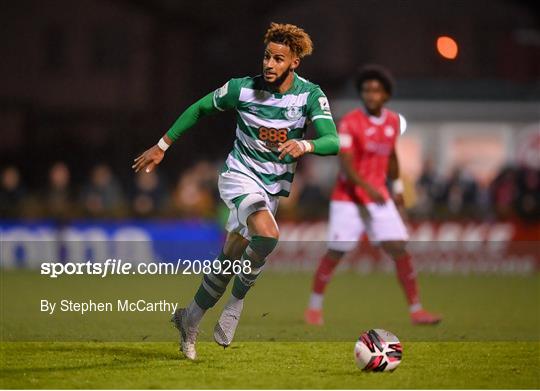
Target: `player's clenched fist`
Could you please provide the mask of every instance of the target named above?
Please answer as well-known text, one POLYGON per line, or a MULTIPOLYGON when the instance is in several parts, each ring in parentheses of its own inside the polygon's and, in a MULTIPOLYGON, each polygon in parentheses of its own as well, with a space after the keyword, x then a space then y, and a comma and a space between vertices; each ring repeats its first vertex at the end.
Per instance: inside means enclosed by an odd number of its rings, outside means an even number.
POLYGON ((283 159, 287 154, 294 158, 297 158, 305 154, 313 151, 313 144, 306 140, 297 140, 293 139, 279 145, 278 150, 281 154, 279 155, 279 159, 283 159))
POLYGON ((131 167, 136 171, 134 172, 138 172, 144 168, 147 173, 152 171, 156 165, 160 163, 164 157, 165 152, 157 145, 155 145, 147 150, 135 159, 134 160, 135 164, 131 167))

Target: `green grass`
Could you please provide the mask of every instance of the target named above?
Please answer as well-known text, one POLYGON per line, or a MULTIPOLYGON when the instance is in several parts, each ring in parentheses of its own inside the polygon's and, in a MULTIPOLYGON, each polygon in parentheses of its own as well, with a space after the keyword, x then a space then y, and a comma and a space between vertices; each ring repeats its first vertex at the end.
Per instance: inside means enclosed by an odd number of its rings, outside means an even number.
POLYGON ((404 300, 393 275, 378 274, 367 276, 344 273, 338 274, 330 286, 326 300, 326 325, 320 328, 303 325, 302 314, 309 292, 311 275, 299 273, 290 274, 266 273, 249 295, 235 343, 226 351, 211 342, 211 330, 222 306, 210 310, 203 322, 198 346, 199 360, 195 363, 181 359, 177 349, 175 330, 168 324, 167 313, 94 313, 86 315, 61 313, 50 316, 39 312, 39 300, 81 299, 108 300, 123 298, 167 299, 187 304, 200 280, 183 276, 111 278, 70 277, 51 280, 33 273, 2 271, 1 276, 1 307, 0 388, 540 388, 540 303, 539 276, 522 277, 486 276, 421 276, 420 282, 425 306, 444 315, 443 323, 434 327, 419 327, 410 325, 404 300), (361 331, 370 328, 385 328, 399 336, 404 346, 404 360, 394 373, 363 373, 355 367, 352 352, 355 340, 361 331))
POLYGON ((1 388, 191 388, 361 388, 539 388, 538 362, 534 366, 534 359, 538 360, 539 348, 538 343, 432 342, 406 342, 403 362, 394 373, 363 373, 353 365, 351 343, 341 342, 287 342, 240 342, 225 351, 213 343, 205 342, 199 344, 200 361, 192 362, 179 358, 174 343, 159 342, 141 343, 74 343, 70 342, 44 343, 18 343, 2 344, 2 377, 1 388))

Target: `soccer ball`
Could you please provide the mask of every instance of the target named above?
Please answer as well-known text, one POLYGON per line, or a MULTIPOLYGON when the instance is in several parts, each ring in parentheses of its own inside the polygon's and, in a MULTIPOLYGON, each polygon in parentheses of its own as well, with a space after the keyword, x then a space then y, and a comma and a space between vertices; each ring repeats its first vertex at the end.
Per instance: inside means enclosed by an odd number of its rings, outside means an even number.
POLYGON ((354 352, 355 362, 360 369, 367 371, 391 371, 395 369, 401 361, 402 355, 402 347, 400 342, 394 334, 382 329, 371 329, 361 335, 355 345, 354 352))

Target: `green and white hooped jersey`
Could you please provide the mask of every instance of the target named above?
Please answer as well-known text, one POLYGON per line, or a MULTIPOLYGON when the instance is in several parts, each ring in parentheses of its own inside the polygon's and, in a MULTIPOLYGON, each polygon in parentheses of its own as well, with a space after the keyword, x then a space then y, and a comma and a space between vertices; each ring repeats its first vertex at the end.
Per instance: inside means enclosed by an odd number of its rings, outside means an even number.
POLYGON ((239 78, 232 79, 213 93, 213 104, 220 111, 235 109, 237 114, 236 138, 233 149, 228 156, 225 169, 240 172, 256 180, 266 192, 273 195, 288 196, 290 191, 296 165, 296 160, 287 155, 283 160, 279 159, 278 145, 290 139, 303 139, 308 123, 319 119, 333 120, 328 101, 320 87, 295 74, 293 85, 286 93, 280 94, 269 91, 262 76, 239 78))

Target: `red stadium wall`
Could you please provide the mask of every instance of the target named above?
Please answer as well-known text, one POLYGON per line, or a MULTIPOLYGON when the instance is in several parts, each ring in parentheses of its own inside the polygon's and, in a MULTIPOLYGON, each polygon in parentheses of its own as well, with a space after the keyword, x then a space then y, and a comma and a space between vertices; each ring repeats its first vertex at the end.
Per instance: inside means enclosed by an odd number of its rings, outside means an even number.
MULTIPOLYGON (((413 254, 417 270, 421 272, 442 273, 495 273, 528 274, 538 272, 540 268, 540 223, 503 222, 491 223, 465 222, 446 222, 442 223, 426 221, 409 224, 410 241, 407 249, 413 254)), ((277 250, 272 255, 268 267, 277 270, 313 270, 326 250, 326 222, 308 223, 289 223, 280 223, 281 240, 277 250)), ((376 271, 388 272, 393 270, 393 262, 388 258, 364 236, 354 251, 348 254, 340 267, 341 269, 365 273, 376 271)))

